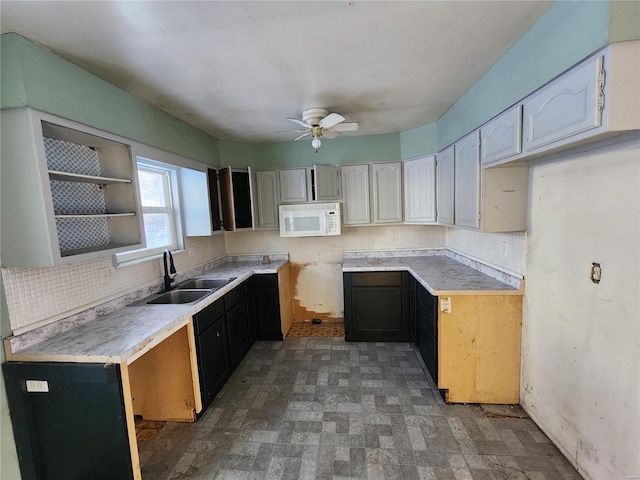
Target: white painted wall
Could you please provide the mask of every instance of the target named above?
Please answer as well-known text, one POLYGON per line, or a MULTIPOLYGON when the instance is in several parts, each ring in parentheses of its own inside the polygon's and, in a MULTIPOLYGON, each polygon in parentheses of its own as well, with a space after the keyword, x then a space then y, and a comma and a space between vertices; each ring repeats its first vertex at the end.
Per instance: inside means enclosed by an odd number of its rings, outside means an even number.
POLYGON ((588 479, 624 480, 640 478, 640 140, 640 135, 636 134, 612 145, 601 143, 586 153, 570 153, 530 165, 528 241, 523 329, 521 403, 534 420, 588 479), (590 281, 591 262, 602 264, 602 282, 596 285, 590 281))

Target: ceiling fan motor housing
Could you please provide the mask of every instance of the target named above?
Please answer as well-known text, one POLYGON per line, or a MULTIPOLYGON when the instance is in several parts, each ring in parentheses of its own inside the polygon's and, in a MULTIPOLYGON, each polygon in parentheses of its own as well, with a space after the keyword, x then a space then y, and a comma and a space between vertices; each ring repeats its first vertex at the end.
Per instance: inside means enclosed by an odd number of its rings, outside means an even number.
POLYGON ((323 108, 312 108, 302 111, 302 121, 310 125, 315 126, 319 125, 320 121, 329 114, 328 110, 323 108))

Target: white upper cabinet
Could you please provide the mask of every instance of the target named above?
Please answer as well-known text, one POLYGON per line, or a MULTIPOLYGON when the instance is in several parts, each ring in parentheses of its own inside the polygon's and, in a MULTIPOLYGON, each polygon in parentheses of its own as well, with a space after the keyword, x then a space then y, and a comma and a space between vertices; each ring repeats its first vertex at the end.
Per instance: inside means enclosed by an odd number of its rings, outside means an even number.
POLYGON ((437 154, 436 178, 437 184, 437 223, 444 225, 454 225, 454 203, 455 179, 454 145, 452 145, 437 154))
POLYGON ((402 198, 402 162, 391 162, 387 163, 372 163, 372 179, 373 223, 379 224, 384 223, 395 223, 402 222, 403 218, 402 198))
POLYGON ((278 179, 276 170, 260 171, 255 172, 256 209, 257 225, 258 228, 278 228, 279 219, 278 218, 278 200, 279 196, 278 189, 278 179))
POLYGON ((404 219, 405 223, 418 224, 424 224, 435 223, 436 219, 436 179, 435 156, 428 156, 404 161, 403 171, 404 185, 404 219))
POLYGON ((313 184, 312 188, 314 201, 335 201, 340 199, 340 191, 339 168, 338 166, 314 165, 312 172, 313 184))
POLYGON ((524 151, 531 151, 577 134, 600 126, 602 109, 604 105, 604 93, 599 86, 604 86, 603 56, 599 55, 558 78, 524 101, 524 151))
POLYGON ((502 160, 508 160, 522 152, 522 106, 518 105, 502 113, 480 128, 481 150, 481 161, 483 166, 499 163, 502 160))
POLYGON ((308 201, 307 188, 306 168, 296 168, 294 169, 283 169, 279 170, 280 199, 281 203, 300 203, 308 201))
POLYGON ((463 226, 473 228, 479 228, 480 224, 480 170, 479 147, 479 131, 476 130, 454 144, 455 158, 455 200, 454 204, 455 210, 455 225, 463 226))
POLYGON ((343 225, 356 225, 369 224, 371 219, 369 197, 369 165, 364 164, 358 165, 347 165, 341 167, 341 186, 343 205, 343 225))
POLYGON ((180 183, 181 205, 183 214, 184 232, 185 236, 210 236, 212 233, 212 220, 210 208, 207 172, 194 170, 185 168, 180 168, 180 183))
POLYGON ((2 167, 1 171, 2 263, 5 267, 49 266, 89 259, 143 247, 144 241, 139 196, 137 192, 137 172, 127 139, 28 108, 1 111, 1 147, 2 167))

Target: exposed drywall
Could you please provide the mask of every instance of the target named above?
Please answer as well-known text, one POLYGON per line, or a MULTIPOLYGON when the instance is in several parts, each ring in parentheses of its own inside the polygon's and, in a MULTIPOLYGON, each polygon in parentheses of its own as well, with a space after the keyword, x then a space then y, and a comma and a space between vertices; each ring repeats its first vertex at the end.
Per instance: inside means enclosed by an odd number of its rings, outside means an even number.
POLYGON ((609 2, 603 1, 562 1, 553 6, 509 51, 446 113, 437 122, 437 137, 439 150, 452 143, 527 95, 599 48, 606 44, 608 36, 609 2))
POLYGON ((523 363, 521 387, 521 403, 532 417, 587 478, 621 480, 640 476, 640 345, 640 214, 640 134, 612 147, 601 144, 586 153, 568 153, 551 161, 536 163, 530 167, 528 246, 523 327, 523 363), (603 270, 600 284, 590 280, 592 262, 599 262, 603 270))
POLYGON ((129 138, 212 165, 219 165, 217 140, 83 70, 16 34, 2 34, 0 61, 2 65, 2 107, 28 106, 129 138), (5 81, 10 88, 5 91, 5 81))

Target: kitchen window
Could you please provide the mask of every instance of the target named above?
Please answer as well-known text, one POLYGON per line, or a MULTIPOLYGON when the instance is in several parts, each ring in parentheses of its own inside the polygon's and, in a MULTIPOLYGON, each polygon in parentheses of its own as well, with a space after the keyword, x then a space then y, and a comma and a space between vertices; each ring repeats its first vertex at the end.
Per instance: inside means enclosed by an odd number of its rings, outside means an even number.
POLYGON ((167 249, 171 250, 182 249, 183 245, 180 217, 177 176, 178 172, 178 167, 137 156, 138 178, 138 185, 141 201, 146 248, 141 249, 116 255, 116 262, 120 264, 158 255, 167 249))

